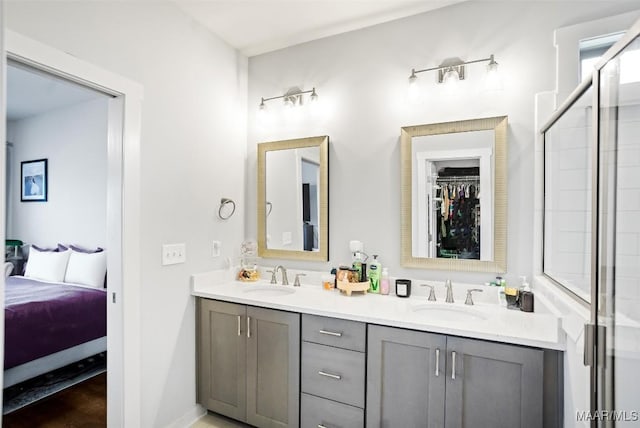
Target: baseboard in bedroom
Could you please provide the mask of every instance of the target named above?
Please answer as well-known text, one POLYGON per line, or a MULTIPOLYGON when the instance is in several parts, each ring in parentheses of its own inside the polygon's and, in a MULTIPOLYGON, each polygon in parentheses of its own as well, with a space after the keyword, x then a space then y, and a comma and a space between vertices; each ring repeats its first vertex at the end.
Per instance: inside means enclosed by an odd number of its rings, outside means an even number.
POLYGON ((43 375, 37 377, 4 389, 3 396, 3 414, 7 414, 17 410, 86 380, 102 373, 106 372, 106 353, 101 353, 43 375))

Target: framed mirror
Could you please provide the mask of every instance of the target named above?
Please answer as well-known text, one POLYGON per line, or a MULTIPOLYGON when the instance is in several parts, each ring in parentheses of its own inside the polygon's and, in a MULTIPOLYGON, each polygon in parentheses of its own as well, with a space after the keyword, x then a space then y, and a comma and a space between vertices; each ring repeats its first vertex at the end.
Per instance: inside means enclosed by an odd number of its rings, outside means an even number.
POLYGON ((258 144, 258 228, 258 252, 260 257, 273 258, 324 261, 328 261, 328 238, 329 234, 328 203, 328 152, 329 136, 321 136, 307 138, 270 142, 258 144))
POLYGON ((496 117, 405 127, 401 128, 401 184, 402 188, 401 231, 401 264, 406 267, 446 270, 490 272, 506 272, 506 202, 507 116, 496 117))

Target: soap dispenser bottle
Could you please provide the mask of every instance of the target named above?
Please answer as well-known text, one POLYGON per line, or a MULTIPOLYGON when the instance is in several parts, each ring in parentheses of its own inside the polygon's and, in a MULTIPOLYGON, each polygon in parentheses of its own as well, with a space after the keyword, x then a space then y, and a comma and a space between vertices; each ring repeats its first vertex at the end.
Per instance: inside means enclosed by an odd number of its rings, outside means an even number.
POLYGON ((380 293, 383 295, 388 295, 390 290, 390 284, 389 279, 388 268, 384 267, 382 270, 380 284, 380 293))
POLYGON ((522 289, 520 293, 520 307, 521 311, 528 312, 534 312, 534 295, 527 281, 525 276, 521 276, 522 281, 521 285, 522 289))

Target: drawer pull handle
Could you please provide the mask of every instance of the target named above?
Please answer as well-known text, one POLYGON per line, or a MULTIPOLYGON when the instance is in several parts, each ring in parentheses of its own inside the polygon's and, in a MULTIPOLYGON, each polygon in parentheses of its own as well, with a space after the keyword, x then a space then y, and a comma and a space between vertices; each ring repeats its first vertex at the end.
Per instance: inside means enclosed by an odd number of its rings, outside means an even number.
POLYGON ((454 380, 456 379, 456 353, 454 350, 452 353, 452 375, 451 379, 454 380))
POLYGON ((321 424, 317 425, 317 428, 327 428, 327 427, 321 424))
POLYGON ((320 331, 319 329, 319 333, 332 336, 338 337, 342 337, 342 333, 340 332, 335 332, 321 329, 320 331))
POLYGON ((240 336, 241 336, 241 315, 238 315, 237 318, 237 335, 240 336))
POLYGON ((318 373, 319 375, 327 377, 338 380, 341 380, 341 376, 339 375, 328 373, 323 371, 319 371, 318 373))
POLYGON ((247 338, 251 338, 251 317, 247 316, 247 338))
POLYGON ((439 375, 439 363, 440 351, 438 347, 435 352, 436 357, 435 364, 436 365, 435 372, 435 376, 438 377, 439 375))

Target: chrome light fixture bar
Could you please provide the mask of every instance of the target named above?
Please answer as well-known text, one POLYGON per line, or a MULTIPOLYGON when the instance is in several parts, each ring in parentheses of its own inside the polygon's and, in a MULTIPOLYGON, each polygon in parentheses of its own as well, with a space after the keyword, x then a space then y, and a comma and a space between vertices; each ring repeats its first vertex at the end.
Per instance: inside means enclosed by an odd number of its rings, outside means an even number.
POLYGON ((283 99, 285 107, 292 107, 297 105, 299 106, 303 105, 303 94, 310 94, 310 100, 313 104, 316 100, 317 102, 318 96, 315 87, 310 90, 303 91, 298 87, 291 87, 285 94, 278 96, 270 97, 266 98, 262 97, 259 106, 260 110, 266 110, 266 102, 278 99, 283 99))
POLYGON ((465 66, 471 64, 483 62, 490 62, 487 66, 487 70, 489 73, 493 73, 497 71, 498 63, 495 61, 493 53, 490 57, 471 61, 463 61, 458 58, 451 58, 444 61, 439 66, 430 68, 416 70, 412 68, 409 83, 414 84, 417 79, 417 74, 430 71, 437 71, 437 83, 445 83, 450 79, 465 80, 465 66))

